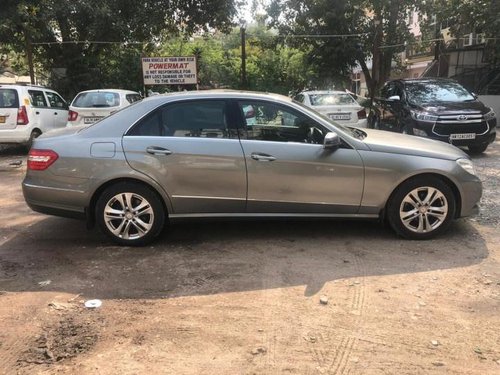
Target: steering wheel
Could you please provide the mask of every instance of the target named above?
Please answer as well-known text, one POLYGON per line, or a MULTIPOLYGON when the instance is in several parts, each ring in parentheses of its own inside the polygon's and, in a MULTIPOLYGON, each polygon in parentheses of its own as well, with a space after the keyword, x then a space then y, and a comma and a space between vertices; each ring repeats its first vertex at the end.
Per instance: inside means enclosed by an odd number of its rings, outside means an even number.
POLYGON ((310 126, 308 130, 306 139, 308 144, 309 143, 316 144, 320 144, 323 142, 324 136, 323 131, 317 127, 314 126, 310 126))

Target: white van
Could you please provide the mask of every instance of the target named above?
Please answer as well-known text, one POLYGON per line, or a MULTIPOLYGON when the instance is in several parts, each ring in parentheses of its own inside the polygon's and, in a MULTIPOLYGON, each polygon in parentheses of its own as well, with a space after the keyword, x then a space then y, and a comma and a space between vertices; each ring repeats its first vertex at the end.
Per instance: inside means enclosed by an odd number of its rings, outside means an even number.
POLYGON ((68 116, 68 105, 57 92, 40 86, 26 85, 18 85, 2 84, 0 87, 0 144, 21 144, 25 145, 29 148, 35 138, 44 133, 53 129, 65 127, 68 116))

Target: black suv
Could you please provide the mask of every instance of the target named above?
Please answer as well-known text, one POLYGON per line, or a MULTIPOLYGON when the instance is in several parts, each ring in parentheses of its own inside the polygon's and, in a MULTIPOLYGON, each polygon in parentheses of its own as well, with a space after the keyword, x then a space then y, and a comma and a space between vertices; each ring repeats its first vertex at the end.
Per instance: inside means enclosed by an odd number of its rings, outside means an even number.
POLYGON ((368 126, 371 127, 440 140, 458 146, 467 146, 471 153, 480 153, 485 151, 489 144, 495 140, 497 119, 494 112, 478 100, 476 96, 455 81, 448 79, 429 78, 427 79, 400 79, 387 82, 381 90, 381 97, 376 99, 370 113, 368 126))

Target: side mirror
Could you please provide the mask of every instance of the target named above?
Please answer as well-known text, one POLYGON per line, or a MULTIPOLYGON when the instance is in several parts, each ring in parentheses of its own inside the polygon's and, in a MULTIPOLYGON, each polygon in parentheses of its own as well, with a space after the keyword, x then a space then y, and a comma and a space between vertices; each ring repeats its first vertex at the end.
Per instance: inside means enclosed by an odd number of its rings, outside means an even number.
POLYGON ((386 100, 390 101, 394 101, 392 102, 398 101, 402 100, 401 99, 399 95, 394 95, 392 96, 391 96, 386 100))
POLYGON ((329 132, 325 135, 323 143, 324 149, 333 150, 337 149, 340 147, 341 143, 340 137, 336 133, 332 132, 329 132))

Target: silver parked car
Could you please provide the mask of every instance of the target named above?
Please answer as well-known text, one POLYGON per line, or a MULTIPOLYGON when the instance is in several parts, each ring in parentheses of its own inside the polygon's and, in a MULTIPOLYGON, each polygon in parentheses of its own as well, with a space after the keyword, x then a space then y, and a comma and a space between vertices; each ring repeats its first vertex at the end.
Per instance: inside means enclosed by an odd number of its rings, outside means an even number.
POLYGON ((482 189, 480 180, 476 177, 471 160, 463 151, 451 145, 432 140, 375 130, 344 127, 301 104, 279 95, 225 91, 201 91, 178 93, 152 97, 120 111, 91 126, 58 130, 37 139, 28 157, 28 171, 23 183, 24 196, 29 206, 36 211, 63 216, 81 217, 94 222, 117 243, 125 245, 144 245, 159 235, 167 220, 200 217, 286 217, 385 218, 398 234, 410 239, 427 239, 444 231, 453 219, 476 213, 482 189))

